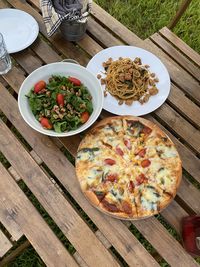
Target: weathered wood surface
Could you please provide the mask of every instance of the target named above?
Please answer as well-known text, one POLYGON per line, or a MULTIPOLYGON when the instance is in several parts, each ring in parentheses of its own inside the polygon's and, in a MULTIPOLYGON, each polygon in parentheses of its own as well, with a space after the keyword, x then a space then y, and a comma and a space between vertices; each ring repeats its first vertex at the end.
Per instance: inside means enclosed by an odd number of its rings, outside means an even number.
MULTIPOLYGON (((66 266, 78 266, 75 261, 70 255, 45 222, 24 194, 16 184, 12 178, 3 166, 4 165, 0 164, 0 177, 1 175, 0 184, 0 209, 8 216, 19 224, 23 232, 33 246, 34 246, 45 263, 49 266, 55 267, 56 265, 65 267, 66 266)), ((6 143, 3 144, 6 145, 6 143)))
POLYGON ((6 253, 12 246, 12 244, 2 231, 0 229, 0 258, 4 256, 5 253, 6 255, 6 253))
MULTIPOLYGON (((16 99, 6 90, 10 86, 17 94, 21 84, 27 75, 37 68, 48 63, 60 61, 64 58, 73 58, 85 66, 93 55, 107 47, 124 44, 139 46, 152 52, 160 58, 167 67, 171 77, 171 92, 165 104, 146 118, 154 122, 169 135, 177 147, 183 162, 183 167, 196 181, 200 182, 199 172, 200 168, 200 121, 199 113, 200 96, 199 77, 200 56, 165 27, 145 41, 142 40, 93 2, 93 12, 88 25, 87 33, 84 39, 76 43, 65 42, 59 33, 50 38, 47 37, 46 30, 40 13, 39 0, 20 1, 16 0, 2 0, 0 4, 0 8, 11 7, 17 8, 25 11, 32 15, 37 21, 43 38, 38 37, 35 43, 27 49, 13 55, 18 65, 14 66, 11 71, 0 79, 0 89, 1 95, 0 108, 9 120, 21 134, 33 149, 30 153, 25 149, 2 121, 0 123, 0 149, 11 164, 8 171, 16 181, 11 180, 12 185, 20 190, 16 184, 20 179, 24 181, 75 248, 77 252, 73 255, 79 266, 93 266, 95 258, 95 265, 118 266, 117 259, 110 254, 109 249, 112 245, 129 266, 158 266, 157 262, 145 249, 127 227, 131 226, 102 214, 91 206, 81 193, 77 182, 73 165, 69 162, 60 149, 63 145, 74 157, 81 139, 78 135, 73 137, 58 139, 43 136, 31 129, 22 119, 19 113, 16 99), (77 203, 95 224, 98 229, 95 234, 82 219, 78 211, 74 209, 65 197, 60 185, 67 190, 77 203), (56 181, 47 174, 43 167, 44 162, 56 177, 56 181), (12 151, 19 151, 17 158, 13 155, 12 151)), ((182 247, 166 230, 156 218, 133 223, 136 227, 166 261, 172 266, 197 266, 196 262, 185 251, 182 247)), ((184 174, 183 179, 176 198, 168 208, 163 211, 162 215, 177 232, 181 233, 181 219, 191 213, 200 213, 200 192, 188 179, 184 174)), ((15 221, 12 217, 7 216, 0 208, 0 220, 9 232, 14 240, 18 240, 28 229, 21 226, 21 221, 15 221)), ((46 254, 34 238, 30 234, 29 239, 36 250, 47 264, 51 258, 46 251, 46 254)), ((102 112, 101 118, 111 115, 107 112, 102 112)), ((76 264, 72 257, 66 254, 72 262, 72 266, 76 264)), ((11 176, 3 169, 7 176, 10 182, 11 176)), ((9 205, 16 205, 11 198, 9 205)), ((26 198, 21 190, 19 195, 26 198)), ((24 218, 27 225, 29 221, 28 218, 24 218)))
POLYGON ((159 31, 160 34, 168 40, 177 48, 183 53, 191 60, 195 63, 200 67, 200 55, 185 43, 184 41, 177 37, 177 35, 175 34, 166 27, 165 27, 160 30, 159 31))

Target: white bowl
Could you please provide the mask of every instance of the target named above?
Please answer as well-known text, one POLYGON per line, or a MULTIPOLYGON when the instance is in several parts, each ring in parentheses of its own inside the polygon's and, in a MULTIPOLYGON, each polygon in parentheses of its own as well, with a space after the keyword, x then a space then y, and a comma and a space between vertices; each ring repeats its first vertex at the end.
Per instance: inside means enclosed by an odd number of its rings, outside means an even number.
POLYGON ((23 118, 30 127, 39 132, 46 135, 57 137, 62 137, 71 136, 79 133, 85 130, 94 123, 100 114, 103 106, 103 93, 99 82, 97 78, 85 68, 79 65, 73 63, 61 62, 54 63, 48 64, 39 68, 34 71, 25 79, 20 88, 18 98, 18 104, 20 112, 23 118), (53 75, 70 76, 78 78, 88 89, 92 97, 93 111, 88 121, 77 129, 68 132, 58 133, 53 130, 44 129, 41 125, 36 119, 31 110, 29 104, 28 99, 26 96, 34 85, 41 80, 48 82, 48 79, 53 75))

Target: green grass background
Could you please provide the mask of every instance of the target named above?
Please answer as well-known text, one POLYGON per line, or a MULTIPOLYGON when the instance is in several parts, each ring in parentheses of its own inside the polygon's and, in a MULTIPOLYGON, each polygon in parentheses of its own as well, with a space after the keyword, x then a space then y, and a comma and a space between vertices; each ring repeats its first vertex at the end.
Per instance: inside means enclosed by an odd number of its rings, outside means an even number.
MULTIPOLYGON (((143 39, 148 37, 163 27, 167 26, 176 13, 176 12, 180 5, 184 0, 94 0, 98 4, 132 31, 137 35, 143 39)), ((173 31, 190 46, 200 54, 200 0, 192 0, 192 1, 187 9, 176 26, 173 31)))
MULTIPOLYGON (((156 32, 163 27, 168 25, 183 0, 96 0, 94 1, 141 38, 144 39, 156 32)), ((193 0, 190 5, 173 31, 190 46, 195 50, 200 53, 200 0, 193 0)), ((16 258, 14 262, 10 263, 7 267, 42 267, 44 265, 32 246, 24 251, 21 255, 16 258)), ((155 251, 148 243, 135 229, 130 229, 150 252, 155 251)), ((0 154, 0 159, 7 168, 7 161, 0 154)), ((164 262, 160 262, 161 266, 170 266, 164 262)), ((52 220, 46 219, 46 221, 50 224, 52 220)), ((171 232, 170 227, 166 227, 171 232)), ((66 243, 67 248, 70 246, 66 243)), ((174 235, 174 231, 172 231, 172 235, 174 235)))

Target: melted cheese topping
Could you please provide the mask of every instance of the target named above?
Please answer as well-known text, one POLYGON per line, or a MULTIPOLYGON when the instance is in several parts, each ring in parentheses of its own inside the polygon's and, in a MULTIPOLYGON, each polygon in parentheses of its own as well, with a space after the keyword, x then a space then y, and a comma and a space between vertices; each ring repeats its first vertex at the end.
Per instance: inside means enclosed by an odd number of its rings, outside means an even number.
POLYGON ((135 209, 135 202, 140 201, 139 207, 147 211, 157 211, 158 203, 163 202, 163 191, 173 192, 176 188, 176 175, 172 174, 180 167, 177 163, 179 159, 178 153, 173 145, 170 143, 171 141, 153 132, 147 137, 137 129, 132 128, 127 131, 127 123, 117 119, 113 119, 112 124, 98 129, 97 133, 92 136, 84 143, 85 147, 98 147, 99 151, 92 152, 86 148, 85 151, 79 151, 77 157, 77 163, 79 166, 84 162, 81 175, 85 178, 85 182, 81 181, 81 186, 83 190, 88 187, 93 189, 102 191, 106 193, 105 199, 110 203, 116 202, 120 205, 125 200, 131 202, 135 209), (117 175, 117 181, 106 180, 106 175, 117 175), (146 167, 141 165, 143 160, 150 160, 151 164, 146 167), (138 152, 143 149, 147 149, 145 155, 139 155, 138 152), (105 163, 105 159, 115 160, 114 164, 105 163), (138 178, 144 179, 145 183, 138 182, 138 178), (117 152, 116 148, 120 148, 123 153, 117 152), (131 190, 130 180, 133 188, 131 190), (88 168, 84 164, 88 164, 88 168), (127 139, 129 143, 127 145, 127 139))

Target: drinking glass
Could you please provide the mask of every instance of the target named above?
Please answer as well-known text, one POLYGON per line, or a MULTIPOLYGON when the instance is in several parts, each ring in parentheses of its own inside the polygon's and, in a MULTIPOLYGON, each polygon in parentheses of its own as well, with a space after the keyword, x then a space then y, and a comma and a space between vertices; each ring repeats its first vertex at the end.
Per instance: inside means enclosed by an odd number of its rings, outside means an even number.
POLYGON ((3 36, 0 32, 0 75, 5 74, 11 69, 11 60, 7 50, 6 47, 3 36))

